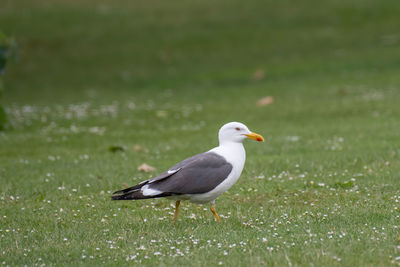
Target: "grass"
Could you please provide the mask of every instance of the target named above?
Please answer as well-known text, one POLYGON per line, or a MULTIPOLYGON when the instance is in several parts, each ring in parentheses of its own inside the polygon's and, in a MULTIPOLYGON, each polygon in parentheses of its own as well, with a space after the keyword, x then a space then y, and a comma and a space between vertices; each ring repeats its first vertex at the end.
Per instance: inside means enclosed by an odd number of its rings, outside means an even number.
POLYGON ((330 266, 384 266, 400 264, 399 222, 400 180, 400 93, 399 6, 396 0, 374 1, 278 1, 106 1, 99 3, 90 0, 73 3, 66 1, 5 1, 0 3, 0 25, 5 33, 14 36, 19 46, 18 61, 9 65, 5 77, 3 102, 13 129, 0 133, 0 263, 11 266, 34 265, 88 265, 203 266, 207 265, 330 266), (218 144, 216 134, 222 123, 235 120, 243 122, 266 138, 266 143, 246 142, 247 160, 243 174, 236 185, 217 199, 216 206, 223 223, 217 224, 207 206, 183 203, 179 221, 172 224, 172 201, 154 200, 131 202, 110 202, 111 192, 153 176, 186 157, 202 152, 218 144), (276 102, 266 107, 256 107, 255 102, 265 96, 273 96, 276 102), (140 173, 136 167, 145 162, 156 167, 156 173, 140 173), (125 152, 110 153, 109 146, 124 145, 125 152), (141 151, 134 151, 135 144, 143 147, 141 151), (265 74, 255 78, 255 72, 265 74))

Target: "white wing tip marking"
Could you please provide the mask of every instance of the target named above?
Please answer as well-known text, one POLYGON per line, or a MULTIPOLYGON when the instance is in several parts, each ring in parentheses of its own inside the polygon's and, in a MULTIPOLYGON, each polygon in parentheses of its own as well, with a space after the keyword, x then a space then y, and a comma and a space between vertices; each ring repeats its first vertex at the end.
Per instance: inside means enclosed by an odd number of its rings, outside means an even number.
POLYGON ((144 185, 146 186, 143 186, 141 190, 142 190, 142 194, 145 196, 155 196, 160 194, 164 192, 158 190, 149 188, 149 185, 144 185))
POLYGON ((181 169, 179 168, 180 169, 172 170, 172 169, 167 171, 168 174, 172 174, 175 173, 181 169))

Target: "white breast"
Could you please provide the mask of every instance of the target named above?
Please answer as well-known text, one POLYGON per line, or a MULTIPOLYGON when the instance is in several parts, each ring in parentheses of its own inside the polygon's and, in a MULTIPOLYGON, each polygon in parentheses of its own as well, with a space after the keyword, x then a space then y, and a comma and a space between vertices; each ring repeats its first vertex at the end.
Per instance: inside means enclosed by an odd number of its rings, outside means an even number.
POLYGON ((203 194, 195 194, 187 196, 191 202, 198 203, 206 203, 214 200, 220 195, 226 191, 234 185, 239 178, 243 169, 245 161, 245 151, 242 143, 231 142, 233 143, 226 143, 222 145, 210 150, 210 152, 213 152, 224 157, 228 162, 232 164, 232 170, 226 179, 211 191, 203 194))

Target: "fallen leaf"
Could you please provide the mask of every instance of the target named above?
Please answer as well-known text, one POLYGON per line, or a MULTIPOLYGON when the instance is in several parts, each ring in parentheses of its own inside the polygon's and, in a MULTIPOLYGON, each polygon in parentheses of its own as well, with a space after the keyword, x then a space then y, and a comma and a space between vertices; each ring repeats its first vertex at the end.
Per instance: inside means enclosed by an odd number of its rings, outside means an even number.
POLYGON ((134 145, 133 148, 134 151, 137 152, 142 151, 143 148, 139 145, 134 145))
POLYGON ((263 79, 264 79, 265 75, 265 71, 262 69, 258 69, 260 70, 257 70, 254 72, 252 76, 253 80, 259 81, 263 79))
POLYGON ((167 111, 163 110, 158 110, 156 113, 157 117, 163 118, 167 117, 168 113, 167 115, 167 111))
POLYGON ((258 105, 256 106, 266 106, 274 103, 274 97, 270 96, 265 96, 267 97, 264 97, 258 100, 256 104, 258 105))
POLYGON ((145 163, 141 164, 138 168, 138 171, 149 172, 154 171, 155 169, 155 168, 145 163))
POLYGON ((125 151, 125 147, 117 145, 113 145, 108 148, 109 151, 114 153, 120 151, 125 151))
POLYGON ((349 93, 348 89, 344 88, 340 89, 339 88, 338 93, 339 95, 344 96, 348 95, 349 93))
POLYGON ((133 151, 137 152, 141 152, 148 153, 149 151, 148 149, 139 145, 135 145, 132 147, 133 151))
POLYGON ((126 183, 124 183, 122 184, 124 188, 128 188, 130 186, 126 183))

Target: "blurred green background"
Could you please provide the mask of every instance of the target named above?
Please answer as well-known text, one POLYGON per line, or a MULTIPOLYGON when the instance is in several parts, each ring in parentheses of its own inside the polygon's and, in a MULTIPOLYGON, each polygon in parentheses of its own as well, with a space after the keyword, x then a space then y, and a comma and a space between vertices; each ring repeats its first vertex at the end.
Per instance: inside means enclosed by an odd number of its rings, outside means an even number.
POLYGON ((130 97, 156 97, 160 92, 168 90, 176 101, 218 101, 233 94, 236 102, 256 99, 261 94, 281 94, 285 97, 300 97, 305 94, 312 101, 328 97, 349 86, 360 88, 366 86, 380 90, 390 87, 396 87, 399 81, 399 16, 400 6, 396 0, 374 1, 287 1, 172 1, 81 1, 74 3, 60 0, 54 1, 20 1, 3 0, 1 6, 0 21, 2 30, 7 34, 15 37, 20 48, 18 62, 10 66, 6 79, 8 89, 4 99, 6 103, 32 103, 36 104, 82 102, 92 97, 99 101, 108 101, 130 97), (265 77, 256 82, 252 77, 257 70, 265 71, 265 77))

